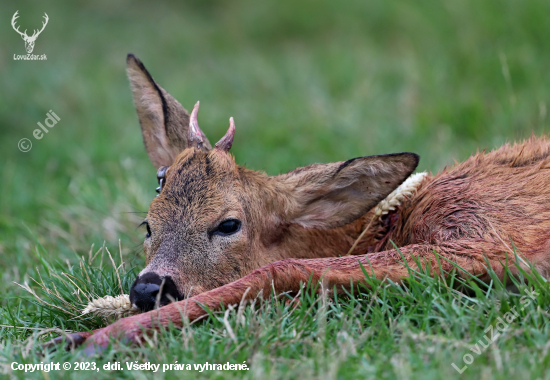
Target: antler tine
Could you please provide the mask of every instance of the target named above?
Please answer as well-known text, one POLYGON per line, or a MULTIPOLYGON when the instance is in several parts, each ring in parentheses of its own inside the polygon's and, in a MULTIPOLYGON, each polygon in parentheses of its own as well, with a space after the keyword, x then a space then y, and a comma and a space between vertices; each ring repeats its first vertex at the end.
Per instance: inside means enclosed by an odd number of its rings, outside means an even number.
POLYGON ((215 144, 215 148, 216 148, 225 152, 228 152, 232 146, 233 141, 235 132, 235 125, 233 117, 230 117, 229 122, 229 126, 228 130, 222 139, 221 139, 215 144))
POLYGON ((19 18, 18 11, 16 11, 12 18, 11 23, 12 26, 14 30, 20 34, 21 36, 26 35, 26 31, 25 29, 25 33, 20 32, 18 25, 16 28, 16 19, 19 18))
POLYGON ((200 149, 202 148, 204 140, 203 141, 202 132, 198 124, 197 116, 200 105, 200 101, 198 101, 193 108, 190 118, 188 134, 188 142, 191 147, 193 145, 200 149))
POLYGON ((17 18, 19 18, 18 11, 16 11, 12 18, 12 26, 14 26, 14 24, 17 18))
POLYGON ((43 17, 45 18, 45 22, 43 22, 43 25, 41 30, 37 32, 34 32, 32 37, 37 36, 43 31, 47 24, 49 20, 49 18, 47 14, 45 12, 45 15, 43 17))

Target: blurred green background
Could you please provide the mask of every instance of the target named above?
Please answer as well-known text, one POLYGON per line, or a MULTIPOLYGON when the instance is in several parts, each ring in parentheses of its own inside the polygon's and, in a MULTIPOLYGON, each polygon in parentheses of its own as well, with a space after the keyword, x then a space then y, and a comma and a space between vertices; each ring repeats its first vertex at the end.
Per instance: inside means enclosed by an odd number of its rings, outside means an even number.
POLYGON ((550 45, 550 1, 345 1, 187 1, 157 2, 100 0, 96 1, 2 1, 0 65, 2 100, 0 104, 0 270, 4 287, 2 304, 18 293, 12 281, 23 282, 39 262, 38 253, 65 263, 104 243, 116 252, 120 238, 125 260, 136 267, 142 265, 141 240, 144 232, 137 228, 155 194, 155 170, 146 157, 125 71, 125 54, 134 52, 144 63, 156 80, 188 109, 201 100, 200 126, 214 143, 226 132, 229 116, 235 117, 237 131, 232 151, 239 163, 274 175, 310 163, 344 160, 358 156, 405 151, 415 152, 421 155, 420 169, 436 171, 477 151, 548 132, 550 45), (47 54, 47 61, 14 61, 13 54, 25 54, 23 41, 10 25, 11 16, 18 10, 20 30, 40 28, 44 11, 49 15, 49 23, 36 42, 33 54, 47 54), (40 140, 33 139, 32 132, 51 109, 62 119, 40 140), (17 150, 20 138, 30 138, 34 146, 27 154, 17 150))

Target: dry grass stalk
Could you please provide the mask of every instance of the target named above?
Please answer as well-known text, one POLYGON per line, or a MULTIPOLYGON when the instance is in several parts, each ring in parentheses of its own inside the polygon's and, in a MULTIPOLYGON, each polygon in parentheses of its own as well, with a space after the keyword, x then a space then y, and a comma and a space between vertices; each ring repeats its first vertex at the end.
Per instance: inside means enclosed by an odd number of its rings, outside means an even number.
MULTIPOLYGON (((54 277, 69 287, 75 288, 72 294, 76 299, 66 299, 58 292, 54 282, 47 283, 43 280, 39 270, 37 270, 40 281, 31 278, 45 294, 60 302, 60 306, 42 299, 25 281, 24 285, 15 283, 32 295, 37 301, 45 306, 57 309, 73 317, 77 318, 88 314, 101 317, 106 320, 118 319, 139 313, 139 309, 132 307, 129 299, 129 295, 123 293, 123 288, 119 270, 124 270, 122 259, 122 248, 119 241, 119 252, 121 259, 121 265, 117 267, 113 257, 104 244, 94 255, 93 252, 93 244, 89 252, 88 259, 88 263, 90 266, 100 252, 106 251, 115 270, 121 295, 115 296, 107 296, 99 298, 89 286, 92 282, 84 264, 84 258, 79 262, 82 273, 86 276, 88 285, 82 286, 82 284, 86 284, 86 280, 81 281, 73 275, 66 273, 61 273, 61 276, 56 273, 50 273, 50 276, 54 277), (88 300, 87 306, 83 309, 82 302, 88 300), (83 300, 79 295, 83 296, 87 299, 83 300), (77 284, 81 282, 80 286, 77 284)), ((103 253, 101 258, 100 269, 103 262, 103 253)))
POLYGON ((105 248, 108 254, 116 274, 118 281, 120 289, 121 294, 125 293, 124 292, 121 279, 118 271, 118 267, 117 267, 113 258, 110 252, 107 248, 105 248))
MULTIPOLYGON (((37 295, 35 291, 25 282, 23 285, 18 283, 14 283, 19 286, 25 290, 29 293, 39 302, 49 307, 55 308, 61 311, 69 314, 74 315, 72 312, 67 309, 64 309, 56 305, 54 305, 45 301, 37 295)), ((50 295, 52 295, 52 292, 48 291, 50 290, 46 288, 42 286, 41 286, 43 290, 44 290, 50 295)), ((40 285, 40 283, 39 283, 31 277, 32 280, 36 282, 40 285)), ((60 300, 64 301, 65 300, 60 299, 60 300)))

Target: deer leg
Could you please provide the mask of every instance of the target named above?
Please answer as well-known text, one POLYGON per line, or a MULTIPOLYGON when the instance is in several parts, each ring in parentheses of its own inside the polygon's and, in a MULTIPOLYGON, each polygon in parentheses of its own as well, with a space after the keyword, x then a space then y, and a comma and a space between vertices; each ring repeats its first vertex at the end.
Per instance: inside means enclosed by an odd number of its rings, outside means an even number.
POLYGON ((404 260, 411 269, 415 270, 430 264, 432 275, 439 274, 440 270, 449 271, 453 268, 452 262, 457 263, 464 270, 475 275, 486 275, 487 257, 491 266, 499 263, 497 256, 484 254, 479 246, 461 247, 464 253, 456 254, 447 247, 428 245, 411 245, 401 248, 367 255, 317 259, 287 259, 265 266, 234 282, 182 301, 172 303, 156 310, 122 319, 98 331, 85 341, 85 352, 89 354, 100 351, 108 345, 110 337, 115 337, 127 342, 139 342, 144 333, 148 334, 171 324, 177 327, 182 327, 184 317, 192 322, 201 318, 207 314, 201 305, 207 306, 211 310, 217 310, 223 305, 238 304, 243 299, 248 300, 256 298, 259 294, 268 295, 273 289, 277 292, 299 292, 302 283, 307 283, 311 277, 313 285, 322 280, 330 290, 336 286, 337 290, 349 289, 351 283, 357 284, 365 280, 364 270, 370 275, 380 279, 390 279, 395 282, 409 276, 409 270, 404 264, 404 260), (441 256, 438 263, 435 252, 441 256))
POLYGON ((97 329, 89 332, 78 332, 65 334, 55 338, 46 343, 41 347, 44 349, 56 348, 63 344, 65 350, 70 350, 75 348, 79 346, 89 337, 101 329, 97 329))

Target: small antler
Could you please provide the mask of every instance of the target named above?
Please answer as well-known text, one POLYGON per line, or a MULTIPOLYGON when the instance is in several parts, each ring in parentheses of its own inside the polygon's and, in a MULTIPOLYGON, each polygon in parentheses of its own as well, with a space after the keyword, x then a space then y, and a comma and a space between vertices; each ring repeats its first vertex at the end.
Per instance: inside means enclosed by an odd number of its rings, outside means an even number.
POLYGON ((45 18, 45 22, 43 22, 43 25, 41 30, 40 31, 36 31, 36 29, 31 37, 37 37, 43 31, 47 24, 49 20, 49 18, 47 14, 45 12, 45 15, 43 17, 45 18))
POLYGON ((198 101, 193 108, 190 118, 188 136, 188 142, 189 146, 194 146, 202 150, 204 139, 203 141, 202 132, 198 124, 197 116, 200 104, 200 101, 198 101))
POLYGON ((18 11, 16 11, 12 18, 11 23, 12 26, 14 30, 20 34, 23 38, 23 36, 28 37, 26 34, 26 29, 25 32, 23 33, 19 31, 19 27, 16 27, 16 20, 19 16, 18 15, 18 11))
POLYGON ((228 130, 222 139, 221 139, 215 144, 215 148, 219 149, 223 151, 228 152, 232 146, 233 141, 235 132, 235 124, 233 118, 234 117, 230 117, 229 122, 229 126, 228 130))

